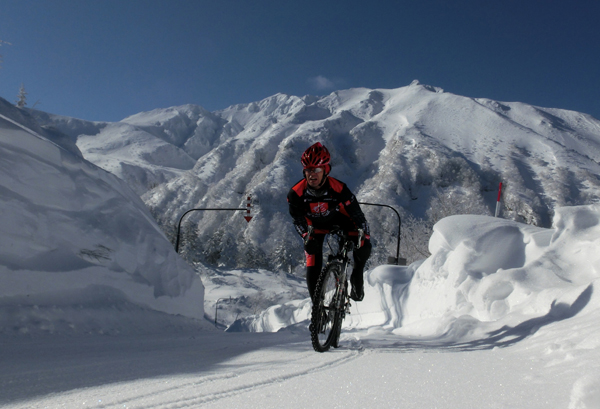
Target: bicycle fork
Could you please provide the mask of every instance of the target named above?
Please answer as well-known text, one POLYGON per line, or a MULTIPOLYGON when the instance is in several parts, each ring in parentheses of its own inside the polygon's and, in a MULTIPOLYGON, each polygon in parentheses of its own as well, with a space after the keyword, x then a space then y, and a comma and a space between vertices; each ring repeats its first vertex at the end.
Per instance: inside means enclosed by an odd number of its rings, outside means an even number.
POLYGON ((350 305, 348 293, 348 276, 346 271, 347 269, 347 263, 340 263, 340 273, 338 277, 336 277, 337 281, 337 285, 336 287, 337 291, 336 298, 336 310, 340 311, 341 315, 340 319, 344 319, 346 314, 349 314, 350 305))

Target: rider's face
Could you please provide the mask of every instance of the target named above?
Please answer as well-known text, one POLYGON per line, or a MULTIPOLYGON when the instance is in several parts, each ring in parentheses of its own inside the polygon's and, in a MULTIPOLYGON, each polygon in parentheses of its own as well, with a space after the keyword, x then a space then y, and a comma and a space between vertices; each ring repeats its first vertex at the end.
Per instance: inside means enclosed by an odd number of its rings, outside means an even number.
POLYGON ((313 188, 318 188, 321 184, 323 180, 325 174, 324 173, 323 168, 308 168, 303 171, 307 180, 308 185, 313 188))

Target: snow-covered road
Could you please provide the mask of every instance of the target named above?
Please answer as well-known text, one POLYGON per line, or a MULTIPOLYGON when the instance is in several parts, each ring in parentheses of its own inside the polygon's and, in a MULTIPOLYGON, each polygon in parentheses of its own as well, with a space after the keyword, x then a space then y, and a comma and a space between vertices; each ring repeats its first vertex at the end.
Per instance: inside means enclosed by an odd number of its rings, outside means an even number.
MULTIPOLYGON (((488 346, 483 351, 466 345, 460 347, 408 340, 393 336, 357 331, 343 333, 341 349, 321 354, 313 352, 306 329, 298 328, 277 333, 224 333, 208 330, 193 334, 117 337, 109 336, 43 337, 28 339, 2 338, 0 384, 0 408, 251 408, 354 407, 453 408, 577 408, 586 406, 569 406, 569 402, 594 393, 595 380, 581 375, 592 373, 597 369, 598 360, 581 361, 573 351, 566 351, 563 345, 548 342, 549 330, 507 348, 488 346)), ((562 325, 554 322, 550 327, 562 325)))

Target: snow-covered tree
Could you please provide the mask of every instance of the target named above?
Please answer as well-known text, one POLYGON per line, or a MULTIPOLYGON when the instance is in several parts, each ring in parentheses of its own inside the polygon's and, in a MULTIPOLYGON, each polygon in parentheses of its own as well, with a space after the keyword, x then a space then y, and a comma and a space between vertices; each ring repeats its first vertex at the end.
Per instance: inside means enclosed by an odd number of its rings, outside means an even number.
POLYGON ((267 256, 263 249, 259 247, 246 238, 242 238, 241 240, 238 240, 238 245, 236 251, 236 267, 241 268, 265 268, 269 266, 269 264, 267 256))
POLYGON ((401 248, 400 250, 402 257, 406 258, 408 264, 418 260, 424 259, 430 256, 429 249, 428 250, 429 239, 433 231, 433 223, 430 221, 425 219, 417 218, 411 214, 403 220, 403 224, 401 234, 401 248))
POLYGON ((270 259, 270 267, 276 271, 292 272, 295 265, 299 264, 298 256, 303 254, 302 253, 299 245, 294 245, 291 239, 296 239, 299 244, 300 241, 296 236, 288 236, 282 238, 282 239, 271 253, 269 257, 270 259))
POLYGON ((18 98, 16 102, 16 106, 20 108, 22 108, 26 106, 27 105, 26 100, 27 92, 26 92, 23 84, 21 84, 21 85, 18 96, 17 95, 18 98))

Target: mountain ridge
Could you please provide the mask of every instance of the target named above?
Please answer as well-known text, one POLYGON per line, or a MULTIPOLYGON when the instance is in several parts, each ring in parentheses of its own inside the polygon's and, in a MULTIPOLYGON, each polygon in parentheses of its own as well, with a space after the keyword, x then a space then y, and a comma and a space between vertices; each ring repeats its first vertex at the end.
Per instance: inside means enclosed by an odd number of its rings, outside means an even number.
MULTIPOLYGON (((100 166, 112 166, 113 172, 125 179, 153 210, 168 223, 174 223, 184 211, 194 207, 235 207, 243 205, 247 194, 253 194, 258 217, 248 226, 238 226, 235 216, 223 214, 192 215, 191 222, 201 222, 197 232, 200 242, 209 243, 216 234, 220 236, 218 258, 225 264, 238 259, 244 242, 264 250, 266 258, 283 243, 294 248, 299 246, 288 239, 293 233, 289 226, 285 196, 290 186, 302 177, 299 157, 306 148, 316 141, 324 143, 332 154, 332 176, 345 181, 361 201, 386 203, 399 209, 404 220, 435 219, 451 212, 489 214, 494 210, 499 181, 504 182, 503 217, 548 228, 555 207, 564 205, 592 203, 600 197, 600 121, 588 115, 572 111, 537 107, 517 102, 500 102, 483 98, 467 98, 416 81, 396 90, 359 88, 337 91, 323 97, 277 94, 256 102, 236 105, 211 113, 200 107, 187 105, 137 114, 120 122, 136 130, 111 137, 132 140, 136 132, 144 137, 132 144, 146 150, 141 154, 107 152, 93 161, 100 166), (194 138, 199 147, 191 157, 185 145, 194 138), (183 111, 185 118, 170 122, 164 118, 183 111), (180 158, 192 157, 195 163, 180 158)), ((376 209, 366 209, 369 218, 384 227, 380 234, 380 251, 394 247, 394 217, 376 209)), ((94 139, 93 148, 101 150, 111 133, 101 132, 77 138, 84 157, 91 148, 83 143, 94 139)), ((194 257, 205 258, 210 246, 200 244, 201 251, 194 257)))

